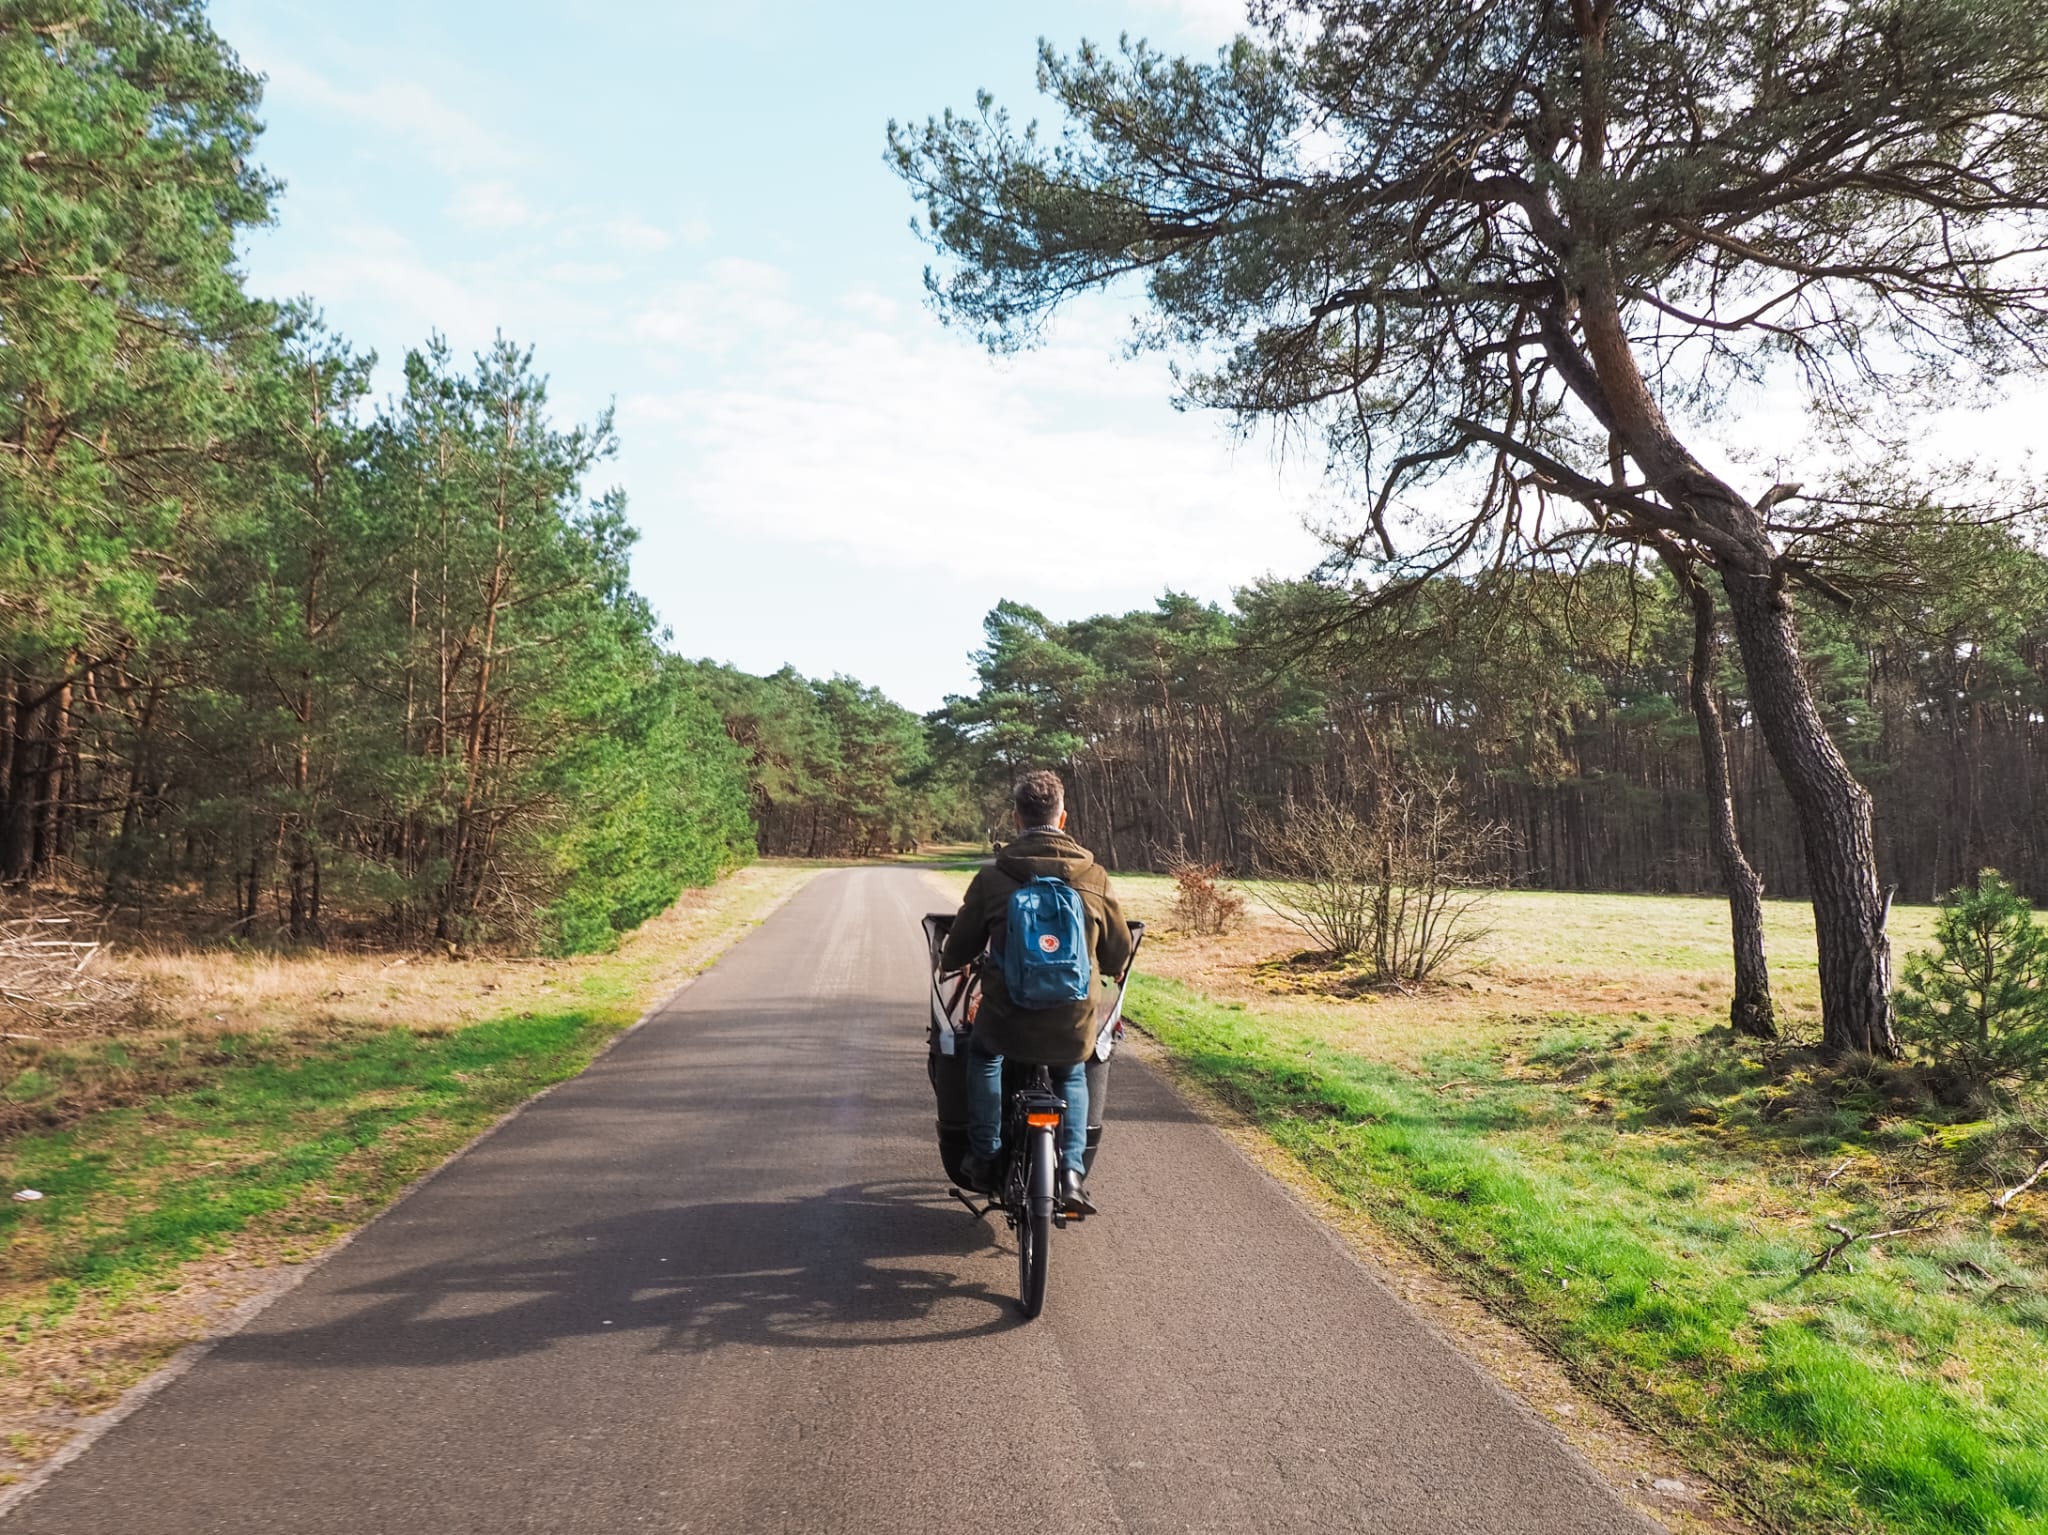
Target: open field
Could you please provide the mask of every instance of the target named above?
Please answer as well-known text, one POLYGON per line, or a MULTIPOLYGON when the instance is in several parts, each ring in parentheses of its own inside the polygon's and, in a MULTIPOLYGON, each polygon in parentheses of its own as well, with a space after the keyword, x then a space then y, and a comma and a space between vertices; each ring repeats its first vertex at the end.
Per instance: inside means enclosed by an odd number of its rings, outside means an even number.
POLYGON ((576 1071, 658 997, 698 971, 812 877, 821 864, 759 863, 685 897, 606 956, 560 961, 192 952, 136 956, 121 963, 143 975, 152 1003, 141 1019, 82 1022, 33 1040, 7 1040, 9 1080, 1 1093, 0 1188, 40 1190, 43 1200, 0 1204, 0 1482, 55 1451, 78 1424, 284 1272, 358 1226, 507 1110, 576 1071))
MULTIPOLYGON (((1288 1011, 1290 1001, 1308 1005, 1324 1020, 1334 1042, 1356 1043, 1409 1062, 1438 1049, 1451 1028, 1515 1031, 1517 1018, 1573 1014, 1631 1022, 1725 1022, 1730 982, 1726 903, 1711 898, 1508 891, 1488 901, 1482 923, 1491 930, 1465 973, 1423 995, 1379 994, 1358 1005, 1336 1007, 1279 968, 1255 968, 1304 948, 1307 941, 1258 900, 1255 882, 1244 928, 1224 938, 1197 938, 1172 930, 1173 882, 1163 876, 1119 876, 1117 884, 1131 915, 1152 924, 1146 950, 1149 972, 1176 977, 1217 996, 1288 1011)), ((1767 941, 1780 1020, 1792 1036, 1818 1032, 1818 977, 1810 906, 1794 901, 1769 901, 1765 905, 1767 941)), ((1900 906, 1892 914, 1893 941, 1899 954, 1928 944, 1935 913, 1930 906, 1900 906)))
MULTIPOLYGON (((1935 1532, 2048 1530, 2048 1197, 2036 1190, 1994 1216, 1989 1200, 2048 1153, 2041 1136, 2005 1123, 1965 1120, 1914 1095, 1911 1073, 1823 1071, 1798 1040, 1814 1034, 1817 1003, 1810 914, 1792 902, 1768 907, 1774 979, 1791 1042, 1763 1047, 1727 1036, 1726 909, 1718 900, 1512 892, 1494 902, 1477 968, 1453 983, 1412 994, 1330 995, 1285 962, 1303 939, 1255 902, 1242 930, 1220 939, 1173 931, 1170 880, 1119 877, 1129 912, 1152 924, 1131 1011, 1193 1084, 1221 1096, 1342 1206, 1361 1211, 1563 1359, 1582 1386, 1665 1440, 1766 1524, 1781 1528, 1935 1532), (1921 1228, 1848 1246, 1821 1271, 1814 1264, 1840 1237, 1921 1228)), ((1929 941, 1931 908, 1893 913, 1900 954, 1929 941)))

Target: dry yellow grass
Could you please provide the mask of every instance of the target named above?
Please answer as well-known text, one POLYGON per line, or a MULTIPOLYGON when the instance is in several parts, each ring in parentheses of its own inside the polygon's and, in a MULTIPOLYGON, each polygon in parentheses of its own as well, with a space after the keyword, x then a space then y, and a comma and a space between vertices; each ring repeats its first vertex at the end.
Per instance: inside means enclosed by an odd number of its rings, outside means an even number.
MULTIPOLYGON (((1389 991, 1362 998, 1320 995, 1261 965, 1304 950, 1309 941, 1265 904, 1270 891, 1256 881, 1235 884, 1250 896, 1245 923, 1221 938, 1178 931, 1173 922, 1174 883, 1164 875, 1120 874, 1113 881, 1129 916, 1148 923, 1142 967, 1223 1000, 1256 1003, 1262 1013, 1312 1025, 1330 1044, 1412 1067, 1450 1042, 1473 1043, 1520 1032, 1534 1020, 1563 1015, 1636 1021, 1667 1019, 1706 1026, 1725 1019, 1730 994, 1732 958, 1726 903, 1720 898, 1506 891, 1489 898, 1479 919, 1489 934, 1472 949, 1468 968, 1448 982, 1411 993, 1389 991)), ((1791 1033, 1817 1030, 1819 998, 1813 916, 1806 902, 1767 901, 1765 918, 1774 992, 1782 1022, 1791 1033)), ((1931 942, 1933 907, 1895 907, 1890 928, 1898 957, 1931 942)), ((968 874, 949 870, 937 876, 955 893, 964 889, 968 874)))
POLYGON ((259 953, 222 949, 141 950, 120 957, 120 965, 140 978, 152 1000, 152 1024, 196 1035, 315 1028, 343 1020, 393 1027, 446 1028, 559 994, 594 972, 615 970, 620 959, 647 962, 638 979, 657 988, 680 981, 727 945, 737 927, 753 922, 764 901, 774 905, 813 876, 822 865, 788 860, 762 860, 728 876, 713 887, 686 891, 669 910, 626 937, 618 954, 554 959, 488 955, 455 959, 433 950, 405 954, 259 953))
POLYGON ((546 959, 486 953, 458 960, 436 950, 395 954, 309 950, 293 953, 165 945, 111 950, 103 964, 133 986, 135 999, 122 1007, 45 1018, 0 1036, 0 1138, 30 1127, 54 1128, 101 1109, 190 1085, 198 1072, 193 1047, 235 1036, 259 1035, 288 1045, 314 1047, 395 1028, 440 1033, 491 1017, 580 998, 616 1001, 623 989, 667 990, 704 965, 758 917, 812 877, 823 864, 773 859, 737 871, 710 888, 686 891, 669 910, 626 937, 615 954, 546 959))

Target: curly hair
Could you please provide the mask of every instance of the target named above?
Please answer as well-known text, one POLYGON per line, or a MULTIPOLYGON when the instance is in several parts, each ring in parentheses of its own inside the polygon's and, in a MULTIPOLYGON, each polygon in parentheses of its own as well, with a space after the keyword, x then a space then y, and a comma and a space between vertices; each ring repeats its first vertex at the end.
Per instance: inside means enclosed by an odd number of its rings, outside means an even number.
POLYGON ((1064 789, 1060 776, 1049 770, 1040 769, 1026 773, 1017 779, 1013 788, 1013 802, 1021 824, 1025 829, 1056 824, 1064 807, 1064 789))

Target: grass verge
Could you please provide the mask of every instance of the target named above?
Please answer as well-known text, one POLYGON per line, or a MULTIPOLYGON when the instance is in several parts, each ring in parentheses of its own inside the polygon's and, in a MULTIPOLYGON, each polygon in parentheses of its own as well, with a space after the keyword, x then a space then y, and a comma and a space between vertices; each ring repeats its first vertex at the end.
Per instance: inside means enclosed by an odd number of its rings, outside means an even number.
POLYGON ((1667 1019, 1518 1016, 1469 1036, 1444 1029, 1430 1049, 1403 1027, 1390 1060, 1373 1058, 1372 1031, 1350 1008, 1273 1006, 1214 998, 1169 979, 1143 975, 1133 987, 1133 1015, 1193 1076, 1235 1106, 1336 1197, 1415 1246, 1564 1358, 1584 1385, 1669 1441, 1780 1528, 1915 1532, 2048 1530, 2048 1245, 2035 1215, 1988 1217, 1945 1175, 1954 1143, 1982 1127, 1925 1125, 1878 1102, 1798 1081, 1799 1071, 1667 1019), (1824 1223, 1873 1232, 1920 1211, 1925 1231, 1850 1248, 1821 1272, 1806 1271, 1833 1240, 1824 1223))
POLYGON ((817 865, 760 864, 685 898, 606 956, 563 962, 421 962, 413 974, 394 974, 390 959, 192 955, 168 1014, 122 1032, 40 1045, 31 1068, 16 1072, 0 1094, 15 1133, 0 1142, 0 1189, 35 1188, 41 1200, 0 1204, 0 1486, 54 1452, 80 1425, 268 1281, 278 1265, 302 1261, 365 1222, 408 1185, 537 1091, 574 1074, 659 996, 704 966, 810 878, 817 865))

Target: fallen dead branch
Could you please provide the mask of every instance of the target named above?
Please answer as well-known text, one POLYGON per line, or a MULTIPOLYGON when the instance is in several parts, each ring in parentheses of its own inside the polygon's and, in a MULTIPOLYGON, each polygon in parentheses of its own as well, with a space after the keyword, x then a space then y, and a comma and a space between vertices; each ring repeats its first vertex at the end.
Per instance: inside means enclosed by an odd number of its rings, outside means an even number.
POLYGON ((1935 1229, 1936 1223, 1929 1221, 1877 1231, 1857 1233, 1833 1221, 1823 1224, 1840 1239, 1801 1270, 1802 1275, 1810 1275, 1827 1270, 1834 1259, 1856 1243, 1874 1241, 1899 1236, 1920 1233, 1935 1229))
MULTIPOLYGON (((84 909, 59 909, 0 921, 0 1008, 43 1021, 61 1021, 65 1016, 122 1007, 133 1001, 139 989, 135 979, 108 971, 103 963, 107 946, 97 934, 98 915, 84 909)), ((28 1039, 40 1036, 9 1033, 7 1038, 28 1039)))
POLYGON ((2039 1182, 2048 1171, 2048 1160, 2044 1160, 2025 1180, 1994 1198, 1993 1203, 1994 1208, 2002 1212, 2008 1208, 2012 1201, 2039 1182))

